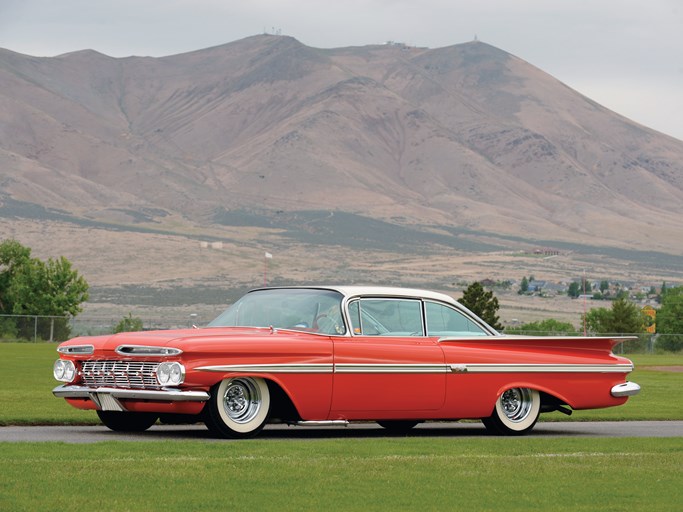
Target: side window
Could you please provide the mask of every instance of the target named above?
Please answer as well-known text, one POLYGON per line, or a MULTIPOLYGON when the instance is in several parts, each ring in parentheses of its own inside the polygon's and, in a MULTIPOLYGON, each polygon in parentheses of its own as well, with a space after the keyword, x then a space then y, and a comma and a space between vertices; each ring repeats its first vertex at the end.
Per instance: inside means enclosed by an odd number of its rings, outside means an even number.
POLYGON ((349 305, 349 310, 353 327, 354 334, 385 336, 423 336, 421 305, 420 300, 404 299, 388 299, 373 298, 369 299, 362 299, 349 305), (358 328, 357 319, 360 323, 360 331, 358 328))
POLYGON ((427 302, 425 304, 426 313, 427 331, 427 336, 442 336, 473 335, 486 335, 485 331, 459 311, 439 303, 427 302))

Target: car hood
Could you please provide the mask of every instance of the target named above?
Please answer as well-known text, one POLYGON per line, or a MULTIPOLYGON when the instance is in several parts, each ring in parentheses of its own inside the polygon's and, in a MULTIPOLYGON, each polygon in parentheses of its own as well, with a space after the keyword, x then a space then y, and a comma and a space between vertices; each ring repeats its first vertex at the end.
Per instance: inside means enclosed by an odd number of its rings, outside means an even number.
POLYGON ((96 354, 115 353, 117 348, 128 345, 151 347, 168 347, 177 348, 185 351, 191 348, 197 349, 201 346, 212 345, 223 345, 247 341, 252 344, 257 338, 268 339, 281 338, 285 337, 289 339, 301 337, 320 336, 301 332, 280 330, 267 328, 233 327, 213 327, 209 328, 131 332, 102 336, 87 336, 75 338, 60 344, 60 349, 70 347, 86 345, 93 345, 96 354))

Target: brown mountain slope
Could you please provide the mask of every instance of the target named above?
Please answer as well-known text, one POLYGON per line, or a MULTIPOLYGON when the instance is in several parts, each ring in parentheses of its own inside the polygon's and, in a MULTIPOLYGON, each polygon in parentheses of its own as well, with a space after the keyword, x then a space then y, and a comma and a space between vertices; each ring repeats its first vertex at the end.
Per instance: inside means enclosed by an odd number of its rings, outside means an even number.
POLYGON ((683 143, 636 124, 592 102, 526 62, 479 41, 435 50, 390 45, 322 50, 307 47, 292 38, 263 35, 196 52, 160 58, 111 58, 90 50, 49 58, 35 58, 0 49, 0 199, 36 204, 82 218, 120 220, 120 211, 136 212, 149 221, 173 214, 200 225, 230 221, 234 213, 275 218, 278 212, 330 210, 384 219, 397 223, 464 228, 480 234, 642 249, 680 255, 683 248, 683 143))

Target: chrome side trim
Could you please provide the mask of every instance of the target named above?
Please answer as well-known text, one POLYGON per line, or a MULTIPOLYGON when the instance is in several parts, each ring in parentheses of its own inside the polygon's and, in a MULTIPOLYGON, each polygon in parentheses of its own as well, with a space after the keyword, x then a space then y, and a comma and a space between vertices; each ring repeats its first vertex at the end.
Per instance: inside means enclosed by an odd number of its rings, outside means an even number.
POLYGON ((199 367, 195 370, 213 372, 258 373, 310 373, 367 374, 371 373, 394 374, 429 374, 452 373, 627 373, 633 370, 633 364, 493 364, 465 364, 461 363, 453 364, 361 364, 342 363, 334 365, 328 364, 276 364, 220 365, 199 367))
POLYGON ((120 355, 129 356, 131 355, 136 356, 161 357, 178 355, 182 354, 182 350, 177 348, 135 345, 121 345, 116 348, 115 352, 120 355))
POLYGON ((401 374, 418 373, 449 373, 450 369, 447 365, 441 364, 343 364, 336 364, 334 369, 335 373, 397 373, 401 374))
POLYGON ((633 396, 639 393, 641 388, 638 384, 631 382, 626 382, 621 384, 615 385, 611 390, 611 395, 614 397, 624 397, 633 396))
MULTIPOLYGON (((59 386, 53 389, 53 395, 62 398, 92 398, 92 394, 103 395, 109 395, 113 398, 118 399, 148 400, 165 402, 186 401, 195 401, 201 402, 209 400, 209 393, 202 391, 185 391, 169 388, 163 388, 159 390, 129 389, 124 389, 104 387, 90 387, 74 385, 70 386, 59 386)), ((93 400, 97 403, 99 400, 93 400)))
POLYGON ((195 370, 218 372, 261 373, 446 373, 450 371, 449 367, 443 364, 324 364, 283 364, 261 365, 255 364, 253 365, 223 365, 199 367, 195 370))
POLYGON ((94 345, 72 345, 70 346, 58 347, 57 352, 62 354, 83 355, 92 355, 94 352, 94 345))
POLYGON ((323 421, 299 421, 293 424, 300 426, 319 427, 332 426, 348 426, 349 422, 346 420, 325 420, 323 421))
POLYGON ((333 364, 272 364, 268 365, 254 364, 248 364, 246 365, 222 365, 198 367, 194 369, 199 371, 220 372, 255 373, 333 373, 333 364))
POLYGON ((633 369, 633 364, 616 364, 612 365, 590 364, 451 364, 450 368, 452 372, 463 373, 630 373, 633 369))
POLYGON ((477 333, 466 333, 455 336, 443 336, 436 341, 441 342, 462 342, 466 343, 476 341, 492 342, 499 341, 518 341, 522 340, 545 341, 557 341, 559 340, 577 342, 589 342, 601 339, 607 339, 621 342, 628 341, 637 340, 638 336, 568 336, 564 337, 556 336, 531 336, 523 335, 501 334, 497 333, 493 336, 489 336, 482 340, 480 336, 472 336, 477 333))

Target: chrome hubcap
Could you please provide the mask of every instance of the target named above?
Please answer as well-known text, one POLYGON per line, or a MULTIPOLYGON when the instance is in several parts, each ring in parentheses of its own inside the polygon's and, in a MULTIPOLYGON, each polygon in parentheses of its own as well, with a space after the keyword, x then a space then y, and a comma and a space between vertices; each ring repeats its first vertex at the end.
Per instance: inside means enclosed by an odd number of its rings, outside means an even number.
POLYGON ((520 422, 527 418, 531 410, 532 406, 531 393, 529 389, 523 388, 516 388, 505 391, 502 395, 500 401, 505 416, 512 422, 520 422))
POLYGON ((239 423, 246 423, 253 419, 258 413, 260 409, 261 401, 260 391, 254 382, 250 379, 234 379, 228 386, 224 394, 223 403, 225 411, 232 421, 239 423))

